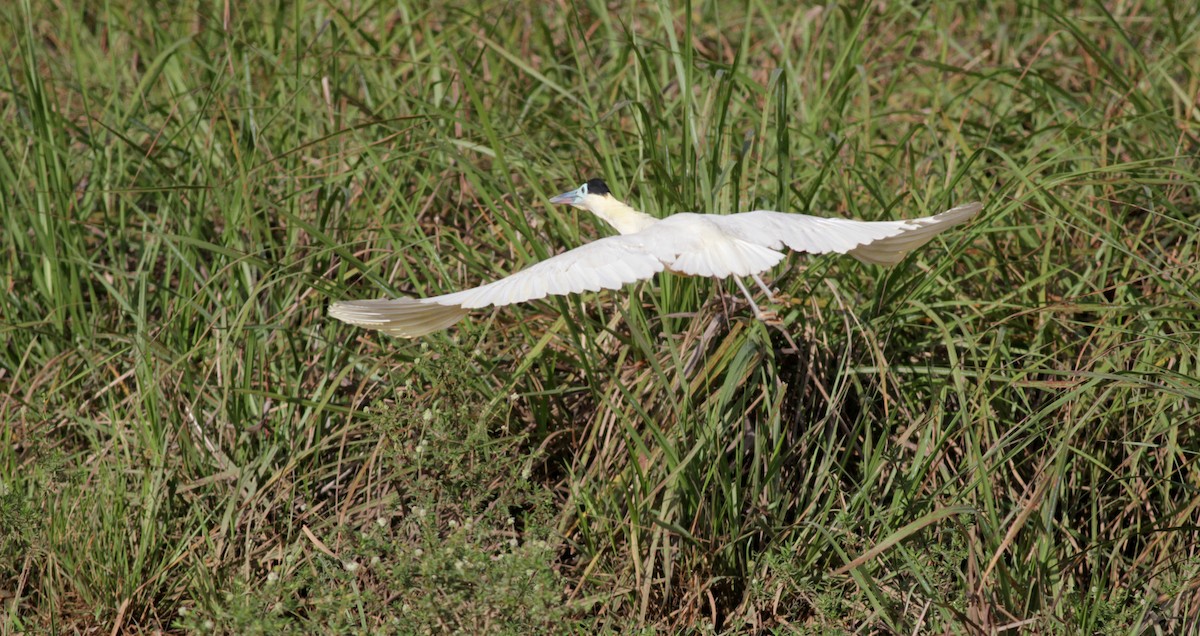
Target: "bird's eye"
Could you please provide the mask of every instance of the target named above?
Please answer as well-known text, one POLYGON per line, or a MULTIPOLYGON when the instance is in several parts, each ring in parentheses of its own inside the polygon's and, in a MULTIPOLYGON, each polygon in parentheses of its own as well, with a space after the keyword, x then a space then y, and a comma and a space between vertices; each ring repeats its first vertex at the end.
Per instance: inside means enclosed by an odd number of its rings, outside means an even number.
POLYGON ((579 189, 581 195, 587 195, 588 193, 588 187, 586 183, 581 185, 579 189))

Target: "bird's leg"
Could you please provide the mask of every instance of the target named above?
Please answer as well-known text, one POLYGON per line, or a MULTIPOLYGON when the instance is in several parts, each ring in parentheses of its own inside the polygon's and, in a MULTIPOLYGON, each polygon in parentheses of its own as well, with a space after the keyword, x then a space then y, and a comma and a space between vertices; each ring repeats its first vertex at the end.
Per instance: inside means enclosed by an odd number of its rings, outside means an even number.
POLYGON ((752 278, 758 286, 765 294, 768 301, 774 303, 776 299, 773 293, 770 289, 764 282, 758 274, 751 274, 752 278))
MULTIPOLYGON (((774 311, 763 312, 759 308, 753 301, 749 292, 739 278, 735 276, 734 280, 750 304, 754 311, 757 319, 768 325, 772 325, 777 327, 791 347, 790 349, 783 349, 783 353, 796 353, 801 351, 785 327, 782 321, 774 311)), ((759 277, 755 273, 752 276, 757 284, 766 294, 768 299, 774 301, 774 296, 759 277)))
POLYGON ((753 300, 749 291, 742 282, 739 277, 734 276, 733 279, 747 300, 753 310, 754 314, 757 319, 765 322, 768 320, 768 316, 764 314, 753 300))

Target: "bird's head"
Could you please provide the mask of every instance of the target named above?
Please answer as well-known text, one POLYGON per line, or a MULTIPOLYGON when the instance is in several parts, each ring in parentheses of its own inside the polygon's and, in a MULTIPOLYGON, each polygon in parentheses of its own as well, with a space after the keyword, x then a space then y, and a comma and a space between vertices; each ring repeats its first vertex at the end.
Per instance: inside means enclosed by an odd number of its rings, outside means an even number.
POLYGON ((563 193, 551 198, 548 202, 558 204, 568 204, 580 209, 595 210, 601 207, 599 204, 612 198, 608 186, 600 178, 594 178, 581 185, 577 189, 563 193))

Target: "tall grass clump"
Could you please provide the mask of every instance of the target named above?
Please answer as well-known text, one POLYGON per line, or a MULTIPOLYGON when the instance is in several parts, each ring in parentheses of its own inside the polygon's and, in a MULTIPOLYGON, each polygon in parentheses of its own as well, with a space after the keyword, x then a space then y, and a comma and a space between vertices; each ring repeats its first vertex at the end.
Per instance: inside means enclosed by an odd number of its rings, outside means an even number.
POLYGON ((0 7, 0 31, 12 54, 0 68, 0 213, 3 219, 0 391, 0 631, 218 632, 715 633, 1187 633, 1199 628, 1200 344, 1199 10, 1177 4, 829 4, 618 4, 410 3, 39 3, 0 7), (985 202, 983 214, 887 270, 839 257, 792 257, 773 274, 778 322, 755 322, 730 282, 665 275, 617 292, 557 298, 475 315, 447 333, 401 341, 329 321, 324 312, 332 299, 444 293, 494 279, 609 232, 586 214, 548 206, 547 198, 598 175, 629 203, 653 214, 769 209, 880 220, 932 214, 973 199, 985 202))

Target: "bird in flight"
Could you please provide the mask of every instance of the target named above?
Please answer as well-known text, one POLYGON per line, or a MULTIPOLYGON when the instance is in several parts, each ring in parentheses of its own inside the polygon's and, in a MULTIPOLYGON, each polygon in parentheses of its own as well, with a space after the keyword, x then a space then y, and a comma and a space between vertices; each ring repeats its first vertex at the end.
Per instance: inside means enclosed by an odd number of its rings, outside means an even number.
POLYGON ((732 276, 759 319, 764 316, 739 278, 751 277, 770 299, 771 292, 759 276, 783 260, 785 247, 798 252, 848 254, 866 263, 890 266, 946 229, 968 221, 982 209, 979 202, 962 205, 934 216, 897 221, 871 222, 761 210, 727 215, 680 213, 659 219, 638 211, 615 198, 602 180, 593 178, 574 190, 553 197, 548 201, 589 211, 612 226, 619 234, 587 243, 491 283, 458 292, 425 298, 402 298, 333 302, 328 313, 340 321, 410 339, 448 328, 474 310, 540 299, 550 296, 618 288, 663 272, 723 279, 732 276))

